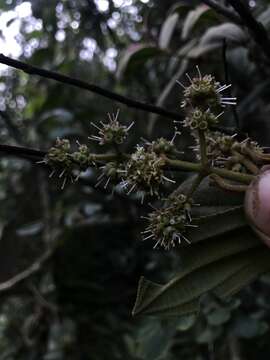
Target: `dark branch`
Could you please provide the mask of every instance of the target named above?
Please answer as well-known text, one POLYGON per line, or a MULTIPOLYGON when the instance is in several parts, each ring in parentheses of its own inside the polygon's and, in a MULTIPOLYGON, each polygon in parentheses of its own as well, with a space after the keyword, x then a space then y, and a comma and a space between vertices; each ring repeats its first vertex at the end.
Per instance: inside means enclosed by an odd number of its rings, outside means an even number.
POLYGON ((235 10, 239 15, 241 17, 242 21, 247 28, 248 28, 256 43, 260 46, 262 50, 269 59, 270 59, 270 40, 266 31, 263 25, 254 18, 247 5, 245 4, 240 0, 228 0, 228 2, 235 10))
POLYGON ((9 145, 0 144, 0 153, 3 153, 8 156, 16 156, 16 157, 34 161, 38 161, 43 159, 45 157, 46 153, 45 151, 42 151, 34 149, 9 145))
POLYGON ((54 254, 55 250, 55 248, 50 248, 52 249, 49 249, 38 259, 30 266, 26 269, 20 273, 16 275, 10 279, 2 283, 0 283, 0 293, 11 290, 12 288, 26 280, 30 277, 38 273, 42 270, 43 270, 43 266, 51 259, 54 254))
POLYGON ((58 82, 84 89, 115 101, 123 104, 129 107, 160 115, 170 119, 179 120, 182 118, 181 114, 176 113, 168 111, 160 107, 142 102, 137 101, 119 94, 110 91, 93 84, 88 83, 78 79, 74 78, 55 72, 36 67, 20 61, 7 57, 0 53, 0 63, 4 64, 11 67, 21 70, 31 75, 37 75, 45 78, 52 79, 58 82))
POLYGON ((222 15, 235 23, 240 24, 242 24, 242 21, 240 17, 234 12, 227 7, 226 7, 221 4, 219 4, 212 0, 202 0, 205 4, 212 8, 218 13, 222 15))

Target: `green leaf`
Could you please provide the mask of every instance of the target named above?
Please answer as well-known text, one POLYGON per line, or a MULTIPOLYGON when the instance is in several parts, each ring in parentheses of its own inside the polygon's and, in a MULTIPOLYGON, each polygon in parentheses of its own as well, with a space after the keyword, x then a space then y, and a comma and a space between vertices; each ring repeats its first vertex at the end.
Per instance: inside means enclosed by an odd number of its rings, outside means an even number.
POLYGON ((202 46, 211 45, 209 44, 219 43, 221 46, 224 39, 228 40, 231 42, 238 44, 242 44, 247 40, 247 36, 245 32, 238 26, 232 23, 223 23, 223 24, 215 26, 212 27, 208 29, 202 37, 200 41, 200 45, 202 46))
POLYGON ((135 70, 139 66, 143 64, 150 59, 154 57, 163 53, 163 51, 157 47, 153 45, 141 44, 131 44, 125 51, 122 55, 121 59, 120 59, 116 76, 120 78, 125 74, 129 73, 135 70))
POLYGON ((188 52, 187 57, 190 59, 195 59, 199 58, 207 53, 212 51, 220 47, 220 44, 218 43, 214 43, 212 44, 202 45, 198 45, 193 48, 188 52))
POLYGON ((137 340, 138 344, 136 351, 136 356, 140 358, 140 359, 155 360, 167 359, 169 349, 172 343, 174 334, 176 330, 175 323, 173 322, 165 323, 152 318, 152 321, 146 323, 146 327, 145 325, 140 332, 137 340))
POLYGON ((270 24, 270 6, 268 6, 265 11, 262 12, 257 18, 258 21, 262 23, 265 28, 269 30, 270 24))
POLYGON ((182 316, 178 321, 176 329, 179 331, 186 331, 188 330, 195 324, 196 320, 196 316, 193 314, 188 314, 190 315, 182 316))
MULTIPOLYGON (((193 243, 207 239, 241 228, 241 231, 244 231, 243 227, 247 226, 247 221, 242 206, 239 206, 230 208, 226 207, 201 207, 196 211, 200 214, 206 214, 197 218, 196 217, 196 212, 194 212, 194 219, 192 223, 199 226, 196 228, 190 228, 187 234, 187 236, 190 240, 193 243)), ((253 235, 249 228, 248 229, 246 236, 253 238, 253 235)))
POLYGON ((190 4, 184 1, 177 1, 177 3, 173 4, 170 8, 168 12, 169 15, 174 13, 178 13, 181 16, 186 15, 187 12, 192 8, 192 4, 190 4))
MULTIPOLYGON (((242 194, 234 194, 234 196, 228 196, 227 192, 215 186, 209 186, 209 179, 205 179, 193 195, 193 200, 195 204, 200 204, 200 207, 193 206, 192 211, 193 225, 197 224, 198 228, 189 228, 187 235, 191 242, 193 243, 217 236, 233 230, 240 229, 243 231, 247 224, 242 205, 244 200, 242 194)), ((186 193, 194 180, 194 177, 190 177, 178 187, 178 188, 173 194, 186 193)), ((246 237, 254 236, 249 229, 245 233, 246 237)))
POLYGON ((161 285, 153 283, 141 277, 139 284, 136 302, 133 311, 133 315, 141 314, 156 315, 183 315, 199 311, 199 301, 201 296, 209 291, 213 291, 218 296, 222 298, 229 296, 237 291, 243 286, 260 274, 270 268, 270 254, 252 237, 248 239, 240 238, 230 237, 231 238, 222 237, 220 242, 218 239, 210 240, 206 243, 200 243, 186 249, 186 251, 183 255, 184 262, 182 271, 173 279, 165 285, 161 285))
MULTIPOLYGON (((169 96, 176 83, 177 80, 183 75, 186 70, 188 66, 188 61, 184 59, 181 63, 178 70, 172 77, 168 83, 164 88, 164 89, 159 96, 156 103, 157 106, 163 106, 164 103, 169 96)), ((151 136, 154 127, 158 116, 155 114, 151 114, 149 120, 148 126, 148 130, 147 131, 149 136, 151 136)))
POLYGON ((188 36, 189 38, 190 33, 195 26, 203 16, 211 14, 214 14, 214 11, 212 9, 205 5, 200 5, 193 10, 189 12, 184 22, 182 30, 182 40, 187 40, 188 36))
POLYGON ((213 311, 207 316, 207 320, 210 325, 215 326, 219 326, 225 323, 230 319, 231 315, 229 310, 225 308, 218 308, 213 311))
POLYGON ((170 41, 179 18, 179 15, 176 13, 169 15, 165 21, 164 22, 161 29, 159 39, 159 47, 164 50, 168 48, 169 46, 170 41))
MULTIPOLYGON (((192 197, 195 203, 200 204, 200 206, 220 208, 225 208, 223 207, 231 208, 237 206, 242 205, 244 200, 244 195, 241 193, 234 193, 233 196, 228 196, 228 192, 222 189, 217 186, 213 185, 209 182, 209 178, 205 178, 202 182, 199 187, 193 195, 192 197)), ((175 190, 174 194, 184 193, 188 191, 196 176, 192 176, 185 181, 175 190)))

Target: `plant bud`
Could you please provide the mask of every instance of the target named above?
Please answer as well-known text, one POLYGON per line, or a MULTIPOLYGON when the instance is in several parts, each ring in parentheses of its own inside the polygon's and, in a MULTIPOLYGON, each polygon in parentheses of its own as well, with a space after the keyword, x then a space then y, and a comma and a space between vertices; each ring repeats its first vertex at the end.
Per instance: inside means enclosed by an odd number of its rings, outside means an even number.
POLYGON ((270 165, 264 166, 259 174, 251 183, 246 191, 244 208, 250 225, 262 241, 270 248, 270 165))

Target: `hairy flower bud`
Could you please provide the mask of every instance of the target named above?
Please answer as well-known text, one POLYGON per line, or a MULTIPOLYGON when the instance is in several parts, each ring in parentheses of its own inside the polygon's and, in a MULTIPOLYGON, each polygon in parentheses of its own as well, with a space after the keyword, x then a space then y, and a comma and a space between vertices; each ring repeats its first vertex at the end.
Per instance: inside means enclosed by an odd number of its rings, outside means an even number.
POLYGON ((216 116, 212 112, 208 111, 202 111, 198 108, 194 108, 196 109, 190 111, 183 122, 184 127, 188 127, 192 130, 206 130, 210 127, 217 124, 219 116, 224 113, 222 113, 216 116))
POLYGON ((92 122, 91 123, 98 131, 98 136, 94 135, 90 136, 89 139, 92 140, 96 141, 101 145, 110 144, 114 144, 118 145, 122 144, 127 137, 128 133, 128 132, 133 125, 135 123, 131 123, 128 127, 120 124, 118 120, 119 111, 115 114, 117 115, 112 115, 108 114, 109 118, 109 122, 107 123, 100 122, 100 126, 98 126, 92 122))
POLYGON ((262 167, 260 174, 256 176, 255 180, 251 182, 246 192, 245 199, 245 204, 244 206, 246 215, 249 221, 249 223, 253 229, 262 241, 270 248, 270 165, 262 167))
POLYGON ((186 75, 190 83, 190 86, 184 86, 182 83, 178 82, 184 89, 183 96, 184 94, 184 98, 181 104, 181 107, 188 107, 195 108, 197 107, 203 110, 207 110, 209 108, 225 107, 227 105, 236 105, 236 97, 223 97, 221 93, 230 87, 232 85, 222 85, 218 82, 215 79, 212 75, 208 75, 202 76, 198 66, 197 65, 198 77, 191 78, 187 73, 186 75))
POLYGON ((79 143, 79 146, 78 151, 74 152, 71 156, 74 161, 79 167, 81 171, 82 171, 86 170, 89 165, 89 157, 90 153, 89 152, 89 148, 85 145, 80 145, 79 143))
POLYGON ((131 156, 129 160, 126 164, 125 172, 123 176, 122 186, 125 188, 128 188, 128 193, 131 193, 133 191, 142 191, 143 193, 147 193, 152 196, 154 195, 159 196, 160 185, 167 181, 174 183, 174 181, 166 177, 163 170, 164 164, 164 159, 153 151, 149 151, 145 147, 141 146, 137 146, 136 150, 131 156))
POLYGON ((181 244, 182 240, 183 240, 190 245, 190 241, 183 235, 186 231, 187 227, 193 227, 193 225, 190 225, 191 218, 189 213, 191 206, 191 201, 188 201, 184 194, 178 194, 177 196, 173 196, 169 198, 165 207, 160 209, 157 209, 153 212, 148 215, 147 219, 149 222, 149 226, 142 233, 144 236, 143 240, 152 239, 156 241, 154 248, 158 246, 164 247, 167 251, 171 248, 175 247, 176 243, 181 244))

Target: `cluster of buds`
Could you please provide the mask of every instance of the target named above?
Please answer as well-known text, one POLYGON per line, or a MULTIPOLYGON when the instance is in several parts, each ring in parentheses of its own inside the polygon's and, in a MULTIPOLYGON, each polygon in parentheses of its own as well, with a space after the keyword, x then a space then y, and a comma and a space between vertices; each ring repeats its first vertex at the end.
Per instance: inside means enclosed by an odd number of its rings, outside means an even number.
POLYGON ((126 164, 125 169, 123 173, 123 180, 121 184, 123 187, 128 189, 128 194, 134 191, 140 191, 144 194, 147 193, 153 196, 159 196, 160 192, 160 186, 166 182, 174 183, 174 181, 168 178, 164 174, 164 168, 165 162, 162 156, 159 156, 155 151, 150 151, 145 147, 141 146, 137 146, 136 151, 132 154, 126 164))
POLYGON ((186 87, 182 84, 178 82, 184 89, 183 96, 184 94, 184 99, 181 104, 182 107, 189 107, 193 108, 198 107, 201 109, 207 110, 209 108, 217 108, 221 106, 232 105, 236 105, 236 97, 223 97, 222 92, 229 88, 232 85, 222 85, 218 82, 215 79, 212 75, 208 75, 202 76, 197 65, 198 77, 191 79, 187 73, 186 75, 190 82, 190 85, 186 87))
POLYGON ((82 145, 78 143, 77 143, 79 147, 78 146, 78 150, 71 154, 71 158, 72 158, 74 163, 76 163, 79 167, 81 171, 82 171, 86 170, 89 166, 89 162, 91 161, 91 156, 89 150, 89 149, 86 145, 82 145))
MULTIPOLYGON (((223 168, 219 173, 224 175, 226 181, 226 175, 232 171, 240 173, 259 174, 259 167, 270 160, 270 154, 265 154, 256 142, 250 140, 238 141, 236 135, 230 136, 210 130, 218 124, 220 116, 224 113, 219 108, 236 104, 234 97, 223 97, 222 92, 228 89, 231 85, 222 85, 211 75, 202 76, 197 66, 198 76, 192 79, 187 75, 191 85, 184 87, 184 99, 181 106, 185 108, 186 115, 183 125, 193 131, 197 143, 193 147, 198 160, 202 160, 200 166, 196 167, 187 166, 188 162, 178 159, 179 152, 174 144, 175 136, 180 133, 176 130, 173 137, 170 141, 162 137, 152 141, 147 141, 142 145, 137 145, 135 151, 131 154, 122 153, 119 145, 124 142, 133 123, 128 126, 121 125, 118 120, 119 111, 114 115, 109 115, 108 123, 100 122, 101 126, 91 123, 98 131, 98 135, 91 135, 89 139, 97 141, 99 145, 112 145, 113 153, 99 154, 91 154, 88 146, 77 143, 78 149, 72 153, 69 141, 57 139, 55 145, 51 148, 43 161, 53 169, 51 176, 56 172, 63 180, 62 189, 67 180, 73 181, 79 178, 81 172, 93 165, 101 170, 95 186, 103 185, 106 190, 110 182, 123 188, 128 195, 134 192, 141 194, 143 203, 145 195, 155 196, 159 199, 168 189, 165 185, 176 182, 165 175, 171 164, 171 169, 184 167, 188 169, 201 168, 200 181, 193 184, 186 195, 173 193, 165 202, 164 206, 151 212, 147 218, 149 225, 143 233, 144 240, 151 239, 156 241, 154 248, 162 247, 168 250, 183 242, 190 243, 186 236, 188 228, 196 226, 192 222, 190 211, 193 204, 190 198, 200 182, 202 177, 207 175, 221 187, 229 189, 235 189, 243 191, 244 186, 225 182, 222 176, 214 172, 209 164, 210 161, 213 166, 223 168)), ((244 179, 250 178, 246 175, 239 174, 244 179)), ((234 173, 232 178, 233 182, 236 177, 234 173)))
POLYGON ((114 183, 120 182, 122 174, 125 171, 122 164, 115 161, 113 161, 105 164, 106 165, 99 167, 102 171, 100 175, 98 176, 97 180, 98 180, 95 186, 97 187, 98 186, 102 183, 104 183, 104 189, 106 189, 111 181, 114 183))
POLYGON ((57 138, 54 146, 50 148, 45 158, 39 163, 46 163, 51 167, 52 171, 48 177, 52 177, 57 171, 59 174, 59 178, 63 178, 63 180, 61 188, 63 189, 66 183, 69 178, 73 182, 73 177, 72 172, 73 166, 70 149, 70 143, 68 139, 61 139, 57 138))
POLYGON ((87 169, 92 161, 88 147, 86 145, 82 145, 77 142, 78 150, 74 152, 71 152, 71 147, 70 143, 68 139, 63 139, 57 138, 55 144, 49 150, 45 158, 38 163, 44 163, 48 165, 52 169, 52 173, 48 176, 51 177, 56 173, 58 173, 59 178, 63 178, 63 182, 61 188, 63 189, 67 181, 73 182, 78 180, 81 172, 87 169), (74 175, 74 170, 78 170, 79 172, 77 176, 74 175))
POLYGON ((88 138, 91 140, 97 141, 100 145, 104 145, 108 144, 109 145, 113 144, 118 145, 122 144, 126 139, 128 134, 129 129, 130 130, 134 123, 133 122, 128 126, 121 125, 118 120, 119 112, 118 110, 115 116, 113 113, 112 115, 108 114, 109 122, 107 123, 100 122, 100 126, 98 126, 92 122, 91 123, 98 131, 98 136, 94 135, 92 135, 88 138))
POLYGON ((226 97, 222 96, 222 92, 229 88, 232 85, 222 85, 218 82, 215 79, 212 75, 208 75, 202 76, 198 66, 197 67, 198 76, 191 79, 187 73, 186 76, 190 82, 190 86, 185 86, 178 81, 179 84, 184 88, 183 95, 183 100, 180 106, 186 109, 187 114, 183 123, 184 127, 188 127, 192 130, 206 131, 211 127, 215 125, 219 122, 219 118, 224 112, 219 112, 216 116, 215 112, 222 107, 229 105, 236 105, 236 97, 226 97))
POLYGON ((179 194, 175 196, 168 199, 167 204, 164 208, 157 209, 149 214, 146 218, 149 222, 149 224, 145 231, 141 232, 144 236, 143 240, 153 239, 157 242, 154 247, 155 248, 159 246, 163 247, 168 250, 176 246, 176 244, 181 244, 183 240, 190 245, 190 241, 183 235, 186 233, 188 227, 193 227, 197 225, 191 225, 191 221, 190 210, 192 205, 192 201, 187 199, 187 197, 183 194, 179 194))
MULTIPOLYGON (((242 141, 238 141, 235 134, 231 136, 215 131, 217 132, 208 132, 205 134, 206 140, 206 146, 207 156, 213 165, 235 171, 243 173, 251 172, 256 173, 257 171, 255 166, 262 164, 270 159, 269 155, 265 154, 262 148, 258 144, 257 142, 253 141, 248 138, 242 141)), ((195 137, 196 145, 191 148, 195 151, 197 159, 199 158, 200 148, 198 137, 195 137)))
POLYGON ((62 167, 68 167, 70 166, 72 161, 71 160, 69 156, 70 154, 70 143, 68 139, 63 139, 57 138, 54 146, 50 148, 46 157, 47 162, 50 166, 51 164, 55 165, 57 164, 62 167))
POLYGON ((172 140, 168 140, 162 137, 155 140, 151 142, 146 141, 145 144, 149 152, 154 152, 158 155, 164 154, 167 155, 173 155, 179 153, 179 151, 177 150, 175 145, 174 142, 176 135, 180 133, 176 131, 174 136, 173 136, 172 140))
POLYGON ((199 108, 195 108, 188 112, 187 116, 185 118, 183 123, 184 127, 188 127, 192 130, 200 130, 205 131, 210 128, 210 127, 215 125, 218 124, 218 118, 224 113, 222 112, 216 116, 209 109, 206 111, 201 111, 199 108))

